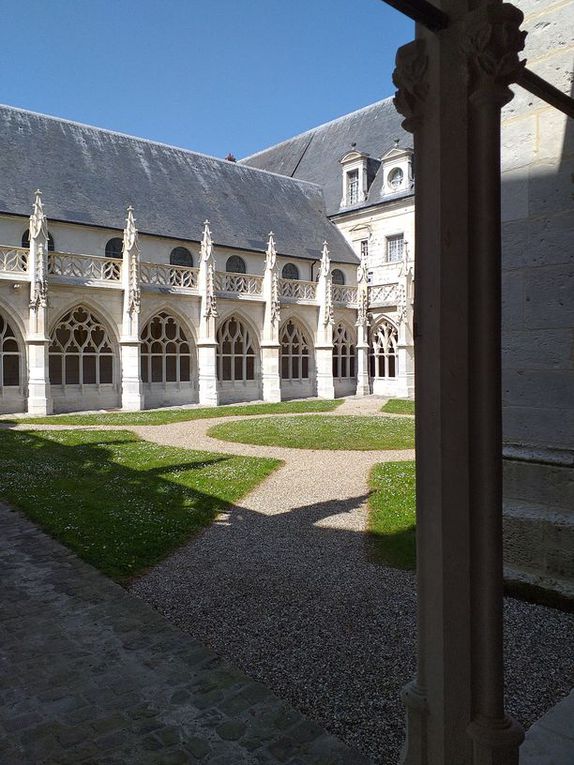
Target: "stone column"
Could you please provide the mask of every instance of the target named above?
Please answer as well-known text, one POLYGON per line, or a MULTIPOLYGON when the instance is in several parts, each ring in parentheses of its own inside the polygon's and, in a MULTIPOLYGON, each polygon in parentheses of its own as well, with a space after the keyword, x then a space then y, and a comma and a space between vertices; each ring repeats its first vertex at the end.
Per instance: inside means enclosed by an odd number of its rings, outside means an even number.
POLYGON ((369 363, 369 333, 368 310, 368 277, 367 256, 362 253, 360 265, 357 270, 357 290, 358 308, 356 325, 357 329, 357 342, 356 346, 357 360, 357 381, 356 396, 365 396, 370 394, 369 363))
POLYGON ((319 306, 319 312, 315 348, 315 354, 317 389, 317 397, 327 399, 335 399, 335 394, 332 368, 333 362, 333 316, 332 293, 332 281, 329 252, 326 241, 324 242, 317 286, 317 299, 319 306))
POLYGON ((30 218, 30 244, 28 266, 30 277, 30 294, 28 332, 26 339, 28 367, 28 414, 41 416, 52 413, 53 409, 49 380, 48 350, 49 346, 48 325, 48 293, 47 276, 48 268, 47 257, 48 237, 47 222, 43 209, 40 190, 36 191, 33 213, 30 218))
POLYGON ((265 310, 261 349, 261 356, 263 395, 264 401, 277 402, 281 401, 280 368, 280 345, 279 338, 280 316, 280 303, 278 287, 278 276, 276 258, 276 249, 272 231, 269 236, 266 258, 263 286, 263 293, 265 301, 265 310))
POLYGON ((519 69, 517 52, 523 47, 518 27, 522 14, 511 7, 489 0, 443 0, 438 3, 449 19, 449 28, 436 35, 417 26, 417 40, 399 50, 394 78, 399 89, 394 103, 406 119, 402 126, 414 132, 417 161, 416 209, 417 289, 415 293, 417 501, 417 677, 402 693, 407 710, 407 739, 401 761, 410 765, 517 765, 522 729, 504 713, 502 687, 502 536, 500 406, 500 212, 499 123, 501 103, 512 98, 507 86, 519 69), (487 102, 476 96, 477 88, 489 94, 487 102))
POLYGON ((197 344, 198 356, 199 403, 205 406, 216 406, 219 401, 217 373, 217 352, 216 329, 217 308, 214 287, 215 266, 214 262, 212 236, 209 227, 209 223, 206 219, 202 238, 200 262, 198 278, 198 287, 201 299, 199 336, 197 344))
POLYGON ((133 209, 130 205, 127 210, 126 224, 123 239, 123 260, 122 267, 123 303, 122 333, 120 338, 121 360, 121 380, 122 390, 121 394, 122 410, 135 411, 143 409, 144 403, 140 357, 141 353, 140 330, 140 309, 141 303, 140 280, 140 255, 138 243, 138 235, 133 214, 133 209))
POLYGON ((414 286, 413 269, 413 264, 408 262, 408 251, 405 245, 405 254, 399 278, 397 313, 398 340, 397 349, 397 365, 398 369, 397 380, 397 397, 414 399, 415 374, 414 365, 413 309, 414 286))

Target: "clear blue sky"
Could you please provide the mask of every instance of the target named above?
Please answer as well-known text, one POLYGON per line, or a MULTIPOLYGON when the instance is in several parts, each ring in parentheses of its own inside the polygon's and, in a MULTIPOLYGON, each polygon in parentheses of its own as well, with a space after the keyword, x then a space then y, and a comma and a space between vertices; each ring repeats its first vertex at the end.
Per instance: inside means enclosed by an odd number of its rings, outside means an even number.
POLYGON ((391 78, 396 48, 414 37, 413 24, 379 0, 20 0, 5 4, 2 26, 8 31, 2 42, 2 102, 180 146, 223 157, 231 150, 238 158, 394 93, 391 78))

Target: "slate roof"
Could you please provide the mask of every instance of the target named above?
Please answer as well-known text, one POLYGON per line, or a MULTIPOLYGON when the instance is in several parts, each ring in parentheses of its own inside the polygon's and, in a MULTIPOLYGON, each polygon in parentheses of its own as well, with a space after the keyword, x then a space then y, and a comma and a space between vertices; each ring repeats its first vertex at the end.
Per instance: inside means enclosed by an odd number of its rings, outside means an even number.
POLYGON ((320 260, 322 242, 328 240, 332 259, 338 262, 357 263, 357 257, 333 223, 326 217, 323 195, 319 186, 159 143, 6 106, 0 106, 0 212, 28 216, 31 212, 35 189, 41 189, 48 219, 119 229, 123 229, 126 205, 133 204, 139 232, 192 241, 200 241, 204 219, 209 219, 215 245, 252 250, 265 250, 269 231, 273 229, 279 254, 320 260))
MULTIPOLYGON (((367 200, 352 208, 340 208, 342 193, 342 169, 340 161, 355 145, 356 150, 369 154, 371 159, 378 160, 394 145, 395 139, 399 139, 401 147, 412 146, 411 136, 403 130, 400 124, 403 118, 397 113, 391 97, 376 103, 319 126, 283 142, 240 160, 241 164, 277 173, 318 184, 323 188, 328 215, 359 209, 381 202, 382 172, 377 173, 370 187, 367 200)), ((410 196, 409 192, 400 196, 410 196)))

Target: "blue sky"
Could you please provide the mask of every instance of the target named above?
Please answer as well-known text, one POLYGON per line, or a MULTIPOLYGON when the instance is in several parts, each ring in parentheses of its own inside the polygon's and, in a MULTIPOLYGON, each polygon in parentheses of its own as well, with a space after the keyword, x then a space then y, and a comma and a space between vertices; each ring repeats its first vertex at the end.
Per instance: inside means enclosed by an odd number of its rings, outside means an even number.
POLYGON ((396 48, 414 37, 413 24, 379 0, 125 0, 22 0, 9 3, 3 14, 4 28, 11 30, 2 42, 2 102, 224 157, 231 150, 238 158, 394 93, 391 78, 396 48))

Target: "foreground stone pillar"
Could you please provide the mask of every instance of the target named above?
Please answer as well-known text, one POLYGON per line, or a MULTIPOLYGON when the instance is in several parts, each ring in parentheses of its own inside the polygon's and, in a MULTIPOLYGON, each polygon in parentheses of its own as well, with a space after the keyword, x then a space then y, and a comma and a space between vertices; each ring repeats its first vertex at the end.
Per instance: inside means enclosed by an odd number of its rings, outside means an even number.
POLYGON ((332 286, 331 266, 327 242, 324 242, 317 286, 317 299, 319 306, 319 313, 315 346, 315 355, 317 394, 318 398, 334 399, 335 395, 333 375, 333 323, 332 286))
POLYGON ((399 50, 394 80, 399 89, 395 100, 407 130, 414 131, 417 160, 416 210, 417 284, 415 299, 416 342, 417 556, 417 678, 402 692, 407 711, 407 740, 401 761, 412 765, 517 765, 522 729, 503 712, 502 601, 502 551, 500 333, 500 107, 513 96, 507 86, 519 70, 517 53, 524 45, 517 28, 523 15, 512 7, 485 0, 444 0, 438 3, 450 19, 448 28, 436 35, 417 26, 417 40, 399 50))
POLYGON ((30 218, 30 243, 28 269, 30 276, 30 293, 28 331, 26 340, 28 367, 28 395, 27 408, 29 415, 44 416, 53 412, 53 404, 50 391, 49 372, 48 302, 47 274, 48 270, 47 256, 48 236, 47 222, 43 209, 40 190, 36 191, 33 213, 30 218))
POLYGON ((209 227, 209 223, 206 219, 202 238, 200 262, 198 278, 198 287, 201 300, 199 337, 197 342, 198 360, 199 403, 205 406, 215 406, 219 404, 217 365, 217 351, 216 328, 217 308, 214 287, 215 266, 214 262, 212 236, 209 227))
POLYGON ((361 254, 361 262, 357 271, 358 306, 356 326, 357 328, 357 342, 356 346, 357 358, 357 383, 356 396, 370 395, 369 363, 369 338, 368 305, 367 258, 365 254, 361 254))
POLYGON ((269 236, 266 254, 265 270, 263 284, 263 294, 265 302, 265 310, 261 349, 262 384, 264 401, 273 402, 281 402, 280 355, 279 328, 280 324, 280 303, 278 287, 278 277, 276 257, 276 247, 272 231, 269 236))
POLYGON ((413 309, 413 293, 414 283, 412 265, 408 261, 408 255, 405 247, 405 256, 401 272, 398 291, 399 295, 397 310, 398 339, 397 348, 397 364, 398 370, 397 381, 397 397, 410 399, 414 398, 415 374, 414 364, 413 309))
POLYGON ((137 411, 143 409, 144 403, 140 356, 141 349, 140 336, 140 313, 141 303, 140 280, 140 256, 137 231, 132 206, 127 209, 126 225, 124 230, 122 255, 123 308, 122 333, 120 340, 121 358, 121 399, 122 409, 128 411, 137 411))

